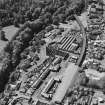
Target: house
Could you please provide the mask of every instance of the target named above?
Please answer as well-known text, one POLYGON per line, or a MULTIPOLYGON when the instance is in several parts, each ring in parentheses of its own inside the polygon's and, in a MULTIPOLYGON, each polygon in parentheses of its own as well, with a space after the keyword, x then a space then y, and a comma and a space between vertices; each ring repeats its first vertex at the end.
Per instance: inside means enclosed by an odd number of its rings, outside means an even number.
POLYGON ((90 11, 90 13, 96 13, 96 8, 91 8, 90 11))
POLYGON ((96 11, 103 11, 103 9, 102 5, 96 5, 96 11))

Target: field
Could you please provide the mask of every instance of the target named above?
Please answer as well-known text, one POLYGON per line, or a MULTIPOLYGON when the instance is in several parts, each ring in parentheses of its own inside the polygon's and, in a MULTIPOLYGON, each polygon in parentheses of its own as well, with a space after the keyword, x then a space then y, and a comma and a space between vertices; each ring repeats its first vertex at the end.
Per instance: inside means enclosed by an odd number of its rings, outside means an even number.
MULTIPOLYGON (((17 28, 13 26, 7 26, 9 27, 5 27, 2 29, 6 32, 5 33, 6 38, 10 41, 15 34, 18 29, 19 28, 17 28)), ((4 46, 5 47, 8 42, 9 41, 4 41, 0 40, 0 53, 2 49, 3 51, 4 46)))

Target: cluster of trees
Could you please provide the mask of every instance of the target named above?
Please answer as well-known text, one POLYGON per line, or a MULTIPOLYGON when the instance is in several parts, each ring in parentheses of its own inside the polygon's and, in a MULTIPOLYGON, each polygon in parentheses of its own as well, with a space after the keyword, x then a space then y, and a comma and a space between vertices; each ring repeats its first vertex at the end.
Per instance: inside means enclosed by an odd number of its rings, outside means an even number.
POLYGON ((11 55, 9 54, 7 54, 4 61, 3 62, 2 68, 0 70, 0 82, 1 80, 0 85, 0 91, 1 93, 4 89, 5 85, 3 84, 6 84, 8 82, 9 76, 11 72, 12 68, 11 55))
POLYGON ((0 5, 0 9, 2 9, 8 12, 2 12, 0 16, 1 24, 4 26, 8 25, 13 24, 16 26, 18 26, 19 23, 22 24, 26 22, 27 21, 31 21, 35 20, 39 18, 40 20, 40 18, 45 22, 43 23, 48 24, 52 22, 54 24, 58 24, 60 22, 64 22, 66 20, 74 19, 73 15, 71 14, 76 13, 80 14, 83 9, 85 5, 85 4, 84 0, 55 0, 57 1, 53 0, 48 0, 50 1, 43 0, 43 2, 39 0, 39 2, 34 0, 7 0, 6 2, 0 5))
POLYGON ((20 76, 20 72, 19 71, 15 71, 11 73, 10 77, 10 81, 8 82, 13 82, 13 83, 17 80, 18 80, 20 76))
POLYGON ((9 40, 5 37, 5 32, 2 30, 0 30, 0 40, 7 41, 9 40))

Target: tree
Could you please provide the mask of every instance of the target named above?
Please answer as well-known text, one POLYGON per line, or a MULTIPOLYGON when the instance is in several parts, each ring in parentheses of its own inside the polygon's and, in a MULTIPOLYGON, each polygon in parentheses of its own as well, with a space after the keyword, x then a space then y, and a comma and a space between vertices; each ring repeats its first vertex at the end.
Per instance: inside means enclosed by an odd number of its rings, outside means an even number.
POLYGON ((39 61, 40 59, 37 53, 34 58, 36 61, 39 61))
POLYGON ((13 22, 15 27, 19 27, 19 23, 17 19, 15 19, 14 22, 13 22))
POLYGON ((13 54, 12 57, 12 64, 14 68, 18 65, 20 61, 20 57, 19 54, 13 54))
POLYGON ((12 53, 13 45, 12 47, 12 42, 9 42, 4 49, 4 51, 10 54, 12 53))
POLYGON ((63 23, 64 22, 66 17, 65 18, 65 14, 58 14, 59 20, 59 21, 63 23))
POLYGON ((46 25, 49 25, 50 21, 51 22, 47 17, 44 21, 45 26, 46 25))
POLYGON ((19 79, 20 73, 17 71, 13 72, 10 76, 10 82, 12 82, 12 83, 19 79))
POLYGON ((45 40, 41 40, 40 44, 41 42, 41 46, 42 45, 46 44, 45 40))
POLYGON ((5 32, 2 30, 1 29, 0 35, 0 39, 4 41, 8 41, 8 40, 5 36, 5 32))
POLYGON ((80 80, 80 84, 84 86, 86 86, 88 84, 89 80, 88 76, 87 78, 86 75, 87 74, 83 73, 80 80))
POLYGON ((22 41, 30 41, 31 40, 33 36, 32 31, 28 26, 24 31, 21 32, 20 36, 22 37, 22 41))
POLYGON ((34 19, 37 19, 39 16, 41 12, 41 8, 37 7, 37 9, 36 7, 32 15, 34 19))
POLYGON ((23 52, 23 54, 22 52, 20 56, 21 58, 22 59, 26 59, 27 58, 27 54, 23 52))
POLYGON ((37 33, 38 32, 42 30, 43 25, 44 21, 43 23, 40 19, 39 19, 35 20, 35 21, 30 23, 30 27, 32 30, 32 31, 37 33))
POLYGON ((31 65, 30 66, 31 60, 29 59, 25 59, 21 61, 19 65, 19 68, 24 70, 28 70, 26 69, 29 68, 31 65))
POLYGON ((58 16, 54 16, 52 20, 53 20, 53 24, 55 25, 58 25, 59 23, 59 17, 58 16))
POLYGON ((6 83, 7 83, 7 80, 8 82, 10 72, 12 72, 13 71, 11 59, 9 57, 6 59, 5 60, 3 63, 2 67, 0 71, 0 82, 1 80, 0 85, 1 89, 0 87, 0 92, 3 91, 4 88, 6 83))

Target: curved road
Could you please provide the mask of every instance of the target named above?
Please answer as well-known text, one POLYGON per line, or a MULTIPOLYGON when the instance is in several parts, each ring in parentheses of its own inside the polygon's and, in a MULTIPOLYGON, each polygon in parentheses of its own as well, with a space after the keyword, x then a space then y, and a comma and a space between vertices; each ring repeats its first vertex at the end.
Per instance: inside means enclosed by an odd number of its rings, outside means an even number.
POLYGON ((87 39, 84 27, 78 16, 75 14, 74 16, 81 29, 83 37, 83 44, 82 51, 80 57, 77 62, 77 65, 80 66, 81 66, 81 64, 85 55, 87 42, 87 39))

